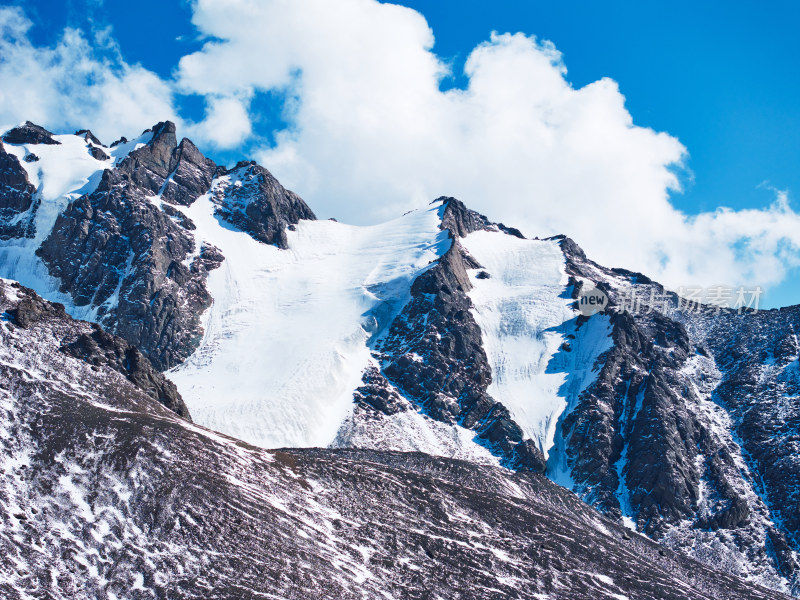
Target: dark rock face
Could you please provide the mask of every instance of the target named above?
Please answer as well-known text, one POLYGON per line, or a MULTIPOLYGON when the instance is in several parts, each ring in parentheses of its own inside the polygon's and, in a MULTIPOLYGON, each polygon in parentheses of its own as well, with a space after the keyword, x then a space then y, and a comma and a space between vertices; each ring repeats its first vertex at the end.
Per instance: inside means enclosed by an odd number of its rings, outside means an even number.
POLYGON ((172 175, 163 191, 162 198, 167 201, 176 204, 188 206, 192 204, 196 198, 209 190, 214 175, 217 168, 214 162, 204 157, 190 140, 184 138, 171 157, 170 168, 172 175))
POLYGON ((171 172, 174 166, 172 160, 177 144, 175 124, 171 122, 162 122, 151 128, 152 138, 146 145, 131 152, 118 166, 114 171, 118 176, 129 181, 138 188, 144 191, 148 191, 153 195, 158 195, 171 172))
POLYGON ((674 389, 682 378, 679 372, 689 353, 688 339, 681 327, 656 314, 649 319, 637 319, 626 312, 612 316, 614 343, 595 382, 584 392, 577 407, 564 419, 562 433, 567 443, 566 450, 573 464, 572 474, 579 487, 584 489, 588 500, 606 512, 619 515, 618 491, 620 484, 616 468, 624 454, 623 475, 625 489, 635 490, 629 499, 639 527, 650 535, 657 534, 664 523, 672 523, 691 516, 697 508, 699 478, 692 466, 706 437, 702 426, 687 408, 683 398, 674 389))
POLYGON ((0 142, 0 240, 24 237, 30 238, 35 235, 34 217, 38 201, 35 197, 36 190, 29 181, 26 173, 16 156, 8 153, 0 142))
POLYGON ((28 121, 25 124, 14 128, 8 131, 3 135, 2 140, 10 144, 42 144, 56 145, 61 144, 53 138, 53 134, 45 129, 28 121))
MULTIPOLYGON (((119 373, 137 389, 178 415, 190 420, 189 412, 174 384, 153 368, 152 364, 135 348, 120 338, 103 331, 98 325, 73 320, 66 313, 63 305, 43 300, 31 290, 16 283, 11 284, 0 281, 0 311, 6 318, 5 342, 13 345, 4 349, 9 352, 29 352, 31 356, 43 361, 57 361, 50 352, 57 349, 66 355, 90 365, 92 377, 97 378, 109 370, 119 373), (18 338, 25 339, 24 350, 18 338)), ((70 378, 73 374, 68 371, 63 374, 70 378)))
MULTIPOLYGON (((174 205, 188 205, 211 188, 215 175, 222 172, 186 138, 177 145, 174 123, 166 122, 155 125, 150 141, 121 160, 115 168, 105 171, 95 191, 70 203, 58 217, 52 230, 36 252, 53 276, 60 281, 60 292, 71 294, 76 305, 94 307, 98 323, 140 349, 161 370, 182 362, 196 347, 202 336, 200 317, 212 300, 205 286, 206 274, 225 260, 218 249, 194 240, 195 224, 174 205)), ((259 240, 282 247, 286 245, 285 228, 303 218, 315 218, 302 199, 281 187, 268 171, 250 162, 229 173, 242 184, 217 190, 215 198, 219 215, 259 240)), ((8 182, 9 221, 20 212, 30 209, 33 191, 13 155, 2 154, 0 160, 6 160, 5 178, 8 182)), ((6 236, 21 237, 26 221, 18 219, 6 236)), ((93 144, 97 140, 89 131, 78 132, 93 144)), ((91 146, 98 159, 108 155, 98 147, 91 146)))
POLYGON ((562 418, 561 430, 577 494, 610 516, 629 515, 639 530, 676 547, 695 545, 700 534, 711 540, 728 539, 749 558, 743 572, 774 568, 797 590, 798 563, 790 548, 797 550, 797 501, 800 479, 796 461, 800 448, 794 442, 800 421, 790 398, 800 395, 800 388, 792 366, 798 358, 793 328, 800 326, 799 309, 738 315, 732 310, 678 311, 676 295, 667 293, 669 311, 620 312, 621 297, 636 288, 641 296, 664 295, 664 289, 643 275, 618 269, 607 270, 589 261, 571 239, 560 241, 577 294, 578 278, 587 279, 610 295, 613 344, 594 383, 584 391, 577 406, 562 418), (710 534, 689 533, 687 527, 696 532, 725 532, 720 539, 710 534), (784 526, 781 532, 772 522, 776 517, 784 526))
POLYGON ((490 228, 491 224, 486 217, 468 208, 460 201, 451 197, 440 197, 435 202, 443 202, 444 208, 441 227, 450 231, 455 238, 462 238, 475 231, 486 229, 490 228))
MULTIPOLYGON (((425 411, 431 418, 475 430, 480 441, 512 468, 542 472, 545 467, 544 457, 532 441, 523 439, 523 431, 512 419, 508 410, 489 396, 485 390, 492 381, 491 370, 482 343, 481 332, 470 310, 472 305, 466 293, 471 287, 466 268, 480 268, 458 242, 458 238, 480 229, 497 228, 483 216, 466 208, 460 201, 450 198, 439 198, 444 202, 441 227, 450 231, 452 242, 450 249, 434 265, 415 280, 411 289, 411 300, 391 325, 385 337, 378 346, 376 356, 383 365, 382 373, 403 395, 425 411), (413 360, 414 354, 423 360, 413 360)), ((371 403, 380 410, 385 403, 379 396, 371 403)))
MULTIPOLYGON (((83 346, 74 336, 76 328, 95 342, 90 326, 54 316, 50 322, 24 330, 0 320, 0 429, 0 468, 5 475, 0 483, 0 593, 4 598, 44 597, 56 600, 85 600, 105 597, 211 599, 270 597, 333 600, 393 598, 505 598, 519 600, 540 596, 571 600, 615 595, 632 599, 697 600, 776 600, 785 596, 752 585, 665 550, 642 536, 630 534, 540 475, 510 471, 421 455, 385 452, 315 450, 265 451, 191 425, 159 404, 118 370, 116 343, 83 346), (83 357, 59 349, 61 337, 89 352, 83 357)), ((11 307, 1 300, 0 311, 11 307)))
POLYGON ((361 408, 387 415, 396 414, 403 411, 413 409, 409 402, 395 390, 377 368, 370 367, 365 372, 362 378, 362 385, 354 392, 354 402, 361 408))
POLYGON ((217 168, 214 162, 202 156, 191 141, 184 138, 178 146, 175 125, 171 122, 162 122, 151 128, 152 138, 148 144, 130 153, 118 166, 115 170, 120 176, 129 180, 137 187, 174 204, 191 205, 197 197, 208 191, 217 168))
POLYGON ((194 240, 190 233, 148 200, 143 189, 132 182, 130 178, 153 183, 153 171, 140 156, 159 156, 158 151, 142 153, 132 161, 137 165, 106 172, 99 187, 93 194, 79 198, 60 215, 52 231, 37 252, 53 276, 61 281, 61 292, 69 292, 78 306, 98 306, 97 320, 105 327, 139 348, 162 370, 184 360, 193 350, 201 335, 199 317, 212 300, 205 287, 206 268, 212 263, 185 264, 194 252, 194 240))
POLYGON ((82 333, 75 339, 62 345, 61 350, 65 353, 85 361, 96 367, 108 367, 122 373, 130 381, 150 396, 180 416, 190 420, 189 412, 178 392, 174 384, 153 368, 152 364, 134 347, 123 340, 104 331, 97 325, 93 323, 93 331, 89 333, 82 333))
POLYGON ((97 146, 103 146, 99 139, 89 130, 82 130, 76 131, 74 135, 81 137, 87 142, 91 143, 97 146))
POLYGON ((101 149, 95 146, 90 146, 89 151, 90 155, 96 159, 102 161, 108 160, 110 157, 101 149))
POLYGON ((217 212, 218 216, 238 228, 247 233, 257 240, 283 248, 287 248, 286 228, 302 220, 316 220, 315 215, 300 197, 285 188, 273 177, 269 171, 253 162, 243 162, 225 174, 229 179, 229 183, 222 184, 216 192, 217 212))
MULTIPOLYGON (((55 318, 67 319, 63 304, 45 302, 31 291, 19 286, 15 288, 25 293, 22 299, 15 304, 6 308, 5 311, 11 318, 16 325, 24 329, 28 329, 43 321, 55 318)), ((4 293, 2 298, 7 300, 7 295, 4 293)), ((5 285, 1 281, 0 285, 5 285)))

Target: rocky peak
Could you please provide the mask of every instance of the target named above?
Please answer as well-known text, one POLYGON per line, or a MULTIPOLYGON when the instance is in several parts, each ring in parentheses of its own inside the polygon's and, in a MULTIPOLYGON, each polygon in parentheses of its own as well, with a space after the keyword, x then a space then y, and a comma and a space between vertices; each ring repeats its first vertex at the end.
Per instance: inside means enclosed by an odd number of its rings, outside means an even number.
POLYGON ((6 132, 2 139, 8 143, 13 144, 40 144, 59 145, 60 143, 53 138, 53 134, 44 128, 27 120, 23 125, 13 128, 6 132))
POLYGON ((161 168, 168 169, 170 165, 172 153, 177 146, 176 127, 174 123, 170 121, 156 123, 150 130, 145 130, 152 132, 152 138, 143 148, 136 151, 143 155, 146 154, 151 157, 151 162, 161 168))
POLYGON ((267 169, 253 162, 241 162, 233 169, 225 172, 215 190, 215 198, 218 216, 262 242, 284 248, 288 248, 286 228, 297 223, 301 220, 315 220, 316 216, 299 195, 284 188, 267 169))
POLYGON ((185 138, 178 145, 175 124, 169 121, 159 123, 149 130, 153 136, 147 144, 133 151, 121 162, 116 170, 117 177, 105 182, 106 187, 114 183, 126 179, 153 195, 161 195, 162 199, 174 204, 187 206, 192 204, 196 198, 208 191, 217 169, 216 163, 204 156, 191 141, 185 138))
POLYGON ((524 235, 516 228, 508 227, 502 223, 494 223, 485 216, 469 208, 461 201, 452 197, 441 197, 433 202, 442 202, 444 206, 441 228, 449 230, 456 238, 464 237, 470 233, 480 230, 500 231, 519 238, 524 239, 524 235))
POLYGON ((209 190, 214 176, 217 171, 217 165, 210 159, 206 158, 188 138, 183 138, 178 147, 173 150, 170 160, 169 169, 171 175, 162 193, 162 198, 171 203, 187 206, 192 204, 195 199, 209 190))
POLYGON ((572 239, 564 235, 556 235, 545 239, 548 240, 557 241, 568 260, 572 258, 572 261, 584 262, 589 261, 581 247, 572 239))
POLYGON ((81 129, 83 130, 76 131, 74 135, 81 137, 87 142, 94 144, 98 146, 104 146, 100 141, 90 130, 86 129, 81 129))
POLYGON ((169 121, 159 123, 148 131, 152 131, 152 137, 148 143, 132 152, 122 160, 117 169, 121 176, 125 177, 137 185, 147 190, 153 194, 158 194, 171 171, 173 153, 177 145, 174 123, 169 121))
POLYGON ((444 207, 441 219, 441 228, 449 230, 455 238, 464 237, 472 232, 489 228, 491 224, 489 220, 484 216, 466 207, 464 203, 455 198, 449 197, 441 197, 433 202, 442 202, 444 207))

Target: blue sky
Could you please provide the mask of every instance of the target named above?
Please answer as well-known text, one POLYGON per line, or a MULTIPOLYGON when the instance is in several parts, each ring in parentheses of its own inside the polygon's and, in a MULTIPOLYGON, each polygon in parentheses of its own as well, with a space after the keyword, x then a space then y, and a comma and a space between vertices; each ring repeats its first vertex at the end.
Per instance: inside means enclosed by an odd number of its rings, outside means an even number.
MULTIPOLYGON (((441 80, 439 89, 466 88, 470 82, 462 71, 466 59, 478 45, 487 41, 491 32, 520 32, 553 42, 563 56, 568 81, 577 89, 607 77, 616 81, 634 124, 676 137, 689 153, 683 169, 677 169, 684 191, 670 194, 672 206, 689 215, 712 212, 718 208, 766 209, 776 200, 775 190, 786 190, 791 207, 800 187, 800 102, 799 37, 796 32, 800 6, 794 2, 747 3, 535 2, 452 0, 399 2, 423 14, 435 36, 434 54, 452 68, 453 76, 441 80)), ((33 24, 27 35, 34 47, 53 45, 67 26, 85 30, 87 39, 108 26, 125 63, 149 70, 166 81, 175 81, 180 58, 200 50, 210 38, 207 25, 202 37, 192 22, 193 8, 189 3, 146 0, 135 3, 72 0, 60 3, 48 0, 34 3, 0 2, 0 6, 19 4, 33 24)), ((246 155, 271 156, 268 149, 276 145, 275 131, 296 126, 283 110, 284 90, 254 87, 246 102, 252 124, 252 135, 232 148, 211 144, 203 148, 220 162, 231 162, 246 155)), ((782 283, 773 285, 768 297, 771 306, 800 302, 800 285, 794 283, 798 270, 788 261, 782 283)), ((187 121, 202 121, 208 98, 202 94, 174 93, 175 111, 187 121)))
POLYGON ((688 211, 713 209, 720 205, 745 207, 773 201, 767 190, 757 187, 765 181, 778 188, 800 190, 800 52, 800 37, 797 33, 800 7, 796 2, 755 3, 751 2, 534 2, 457 0, 403 3, 423 12, 435 30, 437 51, 462 61, 467 50, 486 38, 488 31, 524 31, 553 41, 564 56, 572 83, 579 87, 605 76, 618 81, 636 123, 676 135, 688 149, 694 178, 685 194, 674 197, 677 204, 688 211))

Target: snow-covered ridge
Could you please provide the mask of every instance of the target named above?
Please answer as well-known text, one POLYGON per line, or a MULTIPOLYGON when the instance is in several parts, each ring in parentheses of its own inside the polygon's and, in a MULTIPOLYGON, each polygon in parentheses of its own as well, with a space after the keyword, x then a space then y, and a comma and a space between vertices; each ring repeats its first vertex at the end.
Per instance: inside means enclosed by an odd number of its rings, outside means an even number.
POLYGON ((183 211, 196 224, 195 241, 216 246, 226 258, 221 267, 209 273, 208 288, 215 301, 204 318, 205 335, 199 348, 186 362, 169 372, 198 423, 261 446, 326 446, 334 440, 337 431, 352 409, 353 395, 370 360, 369 339, 390 322, 393 311, 399 311, 415 277, 450 246, 446 232, 439 230, 441 205, 415 211, 381 226, 357 227, 330 221, 302 221, 288 234, 288 250, 262 244, 217 218, 211 193, 183 211))
POLYGON ((0 241, 0 276, 23 282, 43 297, 64 304, 69 314, 78 319, 91 320, 96 319, 96 307, 76 307, 70 295, 60 292, 60 282, 51 276, 36 252, 52 230, 58 217, 70 202, 83 195, 93 192, 99 183, 104 170, 112 168, 132 151, 145 145, 152 137, 152 132, 147 131, 132 141, 119 144, 111 148, 101 147, 108 159, 97 159, 90 152, 92 147, 99 147, 78 135, 52 135, 57 144, 19 144, 3 143, 4 150, 18 159, 32 185, 36 188, 36 201, 31 209, 34 213, 35 236, 31 238, 15 238, 0 241), (34 154, 37 160, 24 160, 34 154))

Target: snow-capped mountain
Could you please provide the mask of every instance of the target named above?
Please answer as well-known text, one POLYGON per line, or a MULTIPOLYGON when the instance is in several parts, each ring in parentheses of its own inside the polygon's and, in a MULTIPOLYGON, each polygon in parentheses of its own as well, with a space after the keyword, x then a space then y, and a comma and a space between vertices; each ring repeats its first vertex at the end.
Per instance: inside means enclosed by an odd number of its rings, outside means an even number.
POLYGON ((413 453, 322 449, 264 450, 193 424, 166 407, 163 398, 177 399, 172 385, 145 362, 119 359, 140 354, 126 343, 91 324, 71 320, 60 306, 47 303, 19 284, 0 279, 0 428, 0 592, 3 598, 134 600, 153 598, 219 599, 258 598, 373 599, 384 598, 513 599, 656 598, 668 600, 776 600, 787 596, 713 570, 625 529, 540 475, 413 453))
POLYGON ((800 469, 797 342, 800 308, 746 314, 707 308, 692 310, 645 276, 594 264, 570 238, 526 239, 515 229, 492 222, 449 197, 387 223, 363 228, 317 219, 300 197, 284 189, 266 169, 250 162, 226 170, 204 157, 188 139, 178 143, 172 123, 160 123, 134 140, 104 146, 89 132, 56 136, 30 123, 5 133, 0 152, 0 276, 21 281, 47 299, 63 303, 71 316, 93 321, 141 351, 175 384, 195 422, 256 446, 357 448, 373 451, 415 451, 525 472, 542 472, 615 520, 708 564, 781 591, 799 593, 800 469), (574 299, 590 285, 605 291, 610 307, 588 318, 579 313, 574 299), (660 295, 668 300, 654 311, 625 311, 624 297, 660 295))

